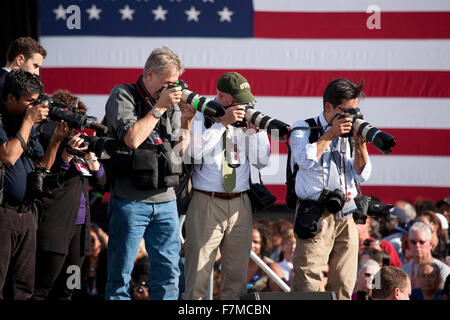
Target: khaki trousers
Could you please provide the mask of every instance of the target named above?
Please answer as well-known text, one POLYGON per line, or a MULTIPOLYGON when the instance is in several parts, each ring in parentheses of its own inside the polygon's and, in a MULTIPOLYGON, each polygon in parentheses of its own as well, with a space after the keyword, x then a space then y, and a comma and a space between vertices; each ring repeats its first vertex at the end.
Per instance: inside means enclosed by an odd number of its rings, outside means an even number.
POLYGON ((222 256, 221 273, 221 299, 238 299, 241 295, 246 293, 246 287, 247 267, 250 255, 252 236, 251 237, 252 217, 251 204, 247 194, 228 200, 214 198, 195 190, 186 215, 185 225, 186 231, 185 256, 185 270, 186 286, 185 299, 190 300, 206 299, 218 247, 222 256))
POLYGON ((358 251, 358 233, 356 225, 353 218, 336 220, 335 215, 325 211, 323 215, 322 231, 312 239, 301 239, 296 236, 296 247, 293 258, 294 272, 294 276, 291 287, 293 291, 310 292, 319 292, 323 277, 322 271, 326 270, 327 263, 329 267, 328 276, 327 291, 334 291, 339 300, 351 299, 357 275, 358 251))

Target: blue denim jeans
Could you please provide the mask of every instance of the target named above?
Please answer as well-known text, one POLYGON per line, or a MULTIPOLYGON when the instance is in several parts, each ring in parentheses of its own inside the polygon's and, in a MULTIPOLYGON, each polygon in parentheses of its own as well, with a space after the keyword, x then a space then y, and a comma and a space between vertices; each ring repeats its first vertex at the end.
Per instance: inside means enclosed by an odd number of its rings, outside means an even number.
POLYGON ((144 238, 151 266, 149 287, 151 300, 178 300, 179 291, 178 287, 180 273, 178 264, 180 259, 180 232, 176 201, 160 203, 146 203, 129 200, 112 196, 109 205, 110 219, 108 249, 108 272, 105 299, 110 300, 130 300, 129 285, 132 271, 140 242, 144 238))

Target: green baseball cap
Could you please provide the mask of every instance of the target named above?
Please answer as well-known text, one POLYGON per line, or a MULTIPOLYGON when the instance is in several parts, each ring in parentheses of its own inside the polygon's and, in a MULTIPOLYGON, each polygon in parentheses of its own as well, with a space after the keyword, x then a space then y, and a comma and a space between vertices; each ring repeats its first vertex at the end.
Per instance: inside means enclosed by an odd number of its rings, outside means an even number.
POLYGON ((256 101, 250 90, 250 86, 247 80, 243 76, 236 72, 227 72, 220 77, 217 82, 217 89, 222 92, 230 94, 234 98, 238 104, 244 104, 256 101))

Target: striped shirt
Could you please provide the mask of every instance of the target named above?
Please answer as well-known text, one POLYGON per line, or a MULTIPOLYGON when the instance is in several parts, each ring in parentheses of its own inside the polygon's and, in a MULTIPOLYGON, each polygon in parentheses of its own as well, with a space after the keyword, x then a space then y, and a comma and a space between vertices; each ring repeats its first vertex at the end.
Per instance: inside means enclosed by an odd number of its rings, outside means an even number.
MULTIPOLYGON (((322 160, 317 158, 317 142, 309 144, 309 130, 294 130, 290 138, 290 144, 292 152, 291 161, 291 166, 292 170, 295 162, 299 167, 296 177, 295 189, 297 196, 303 199, 318 200, 323 187, 323 181, 327 187, 330 169, 330 164, 323 160, 323 171, 322 168, 322 160)), ((345 164, 347 180, 347 193, 350 193, 350 197, 354 198, 358 193, 355 182, 362 183, 368 180, 372 169, 370 160, 368 160, 361 174, 357 174, 354 168, 353 163, 354 159, 350 156, 350 147, 347 139, 344 140, 347 145, 345 156, 345 164)), ((315 120, 319 119, 321 123, 325 128, 328 124, 322 112, 315 120)), ((340 170, 341 189, 345 194, 344 177, 344 170, 340 170)), ((303 127, 309 127, 306 121, 301 120, 294 123, 293 128, 298 126, 303 127)), ((328 157, 331 151, 329 145, 323 154, 324 160, 328 157)), ((330 130, 330 127, 324 131, 330 130)))

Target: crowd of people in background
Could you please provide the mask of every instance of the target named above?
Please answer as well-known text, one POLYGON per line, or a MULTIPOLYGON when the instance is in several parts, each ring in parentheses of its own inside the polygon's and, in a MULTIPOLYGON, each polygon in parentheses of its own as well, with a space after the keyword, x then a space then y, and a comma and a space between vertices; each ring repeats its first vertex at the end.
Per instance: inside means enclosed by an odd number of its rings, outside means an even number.
MULTIPOLYGON (((379 299, 384 293, 388 299, 394 299, 394 296, 377 290, 374 298, 373 289, 377 287, 377 281, 390 281, 389 274, 408 275, 411 287, 407 297, 412 300, 449 300, 450 264, 450 244, 448 240, 450 213, 450 196, 440 201, 420 200, 413 204, 403 201, 398 201, 393 209, 389 219, 368 219, 367 224, 359 226, 359 245, 358 273, 352 297, 353 300, 366 300, 379 299), (424 218, 430 216, 435 217, 435 220, 424 218), (386 272, 385 267, 391 267, 386 272), (377 280, 377 273, 381 280, 377 280), (427 244, 427 233, 429 239, 427 244)), ((292 222, 284 218, 272 220, 254 215, 252 229, 252 249, 272 270, 280 279, 290 286, 293 275, 293 256, 296 244, 292 222)), ((91 234, 92 248, 83 266, 83 288, 74 294, 74 299, 103 299, 106 273, 107 233, 94 222, 91 234)), ((253 260, 249 258, 247 273, 247 292, 280 292, 284 291, 253 260)), ((148 289, 145 285, 149 271, 138 267, 139 256, 148 262, 142 242, 131 284, 134 299, 148 299, 148 289), (138 294, 140 290, 146 294, 138 294)), ((220 299, 221 269, 220 251, 215 258, 213 289, 213 299, 220 299)), ((327 291, 328 268, 322 271, 322 282, 321 291, 327 291)), ((104 208, 92 215, 93 220, 104 221, 104 208)), ((181 276, 180 288, 185 287, 181 276)), ((182 289, 180 291, 180 299, 184 298, 182 289)))

